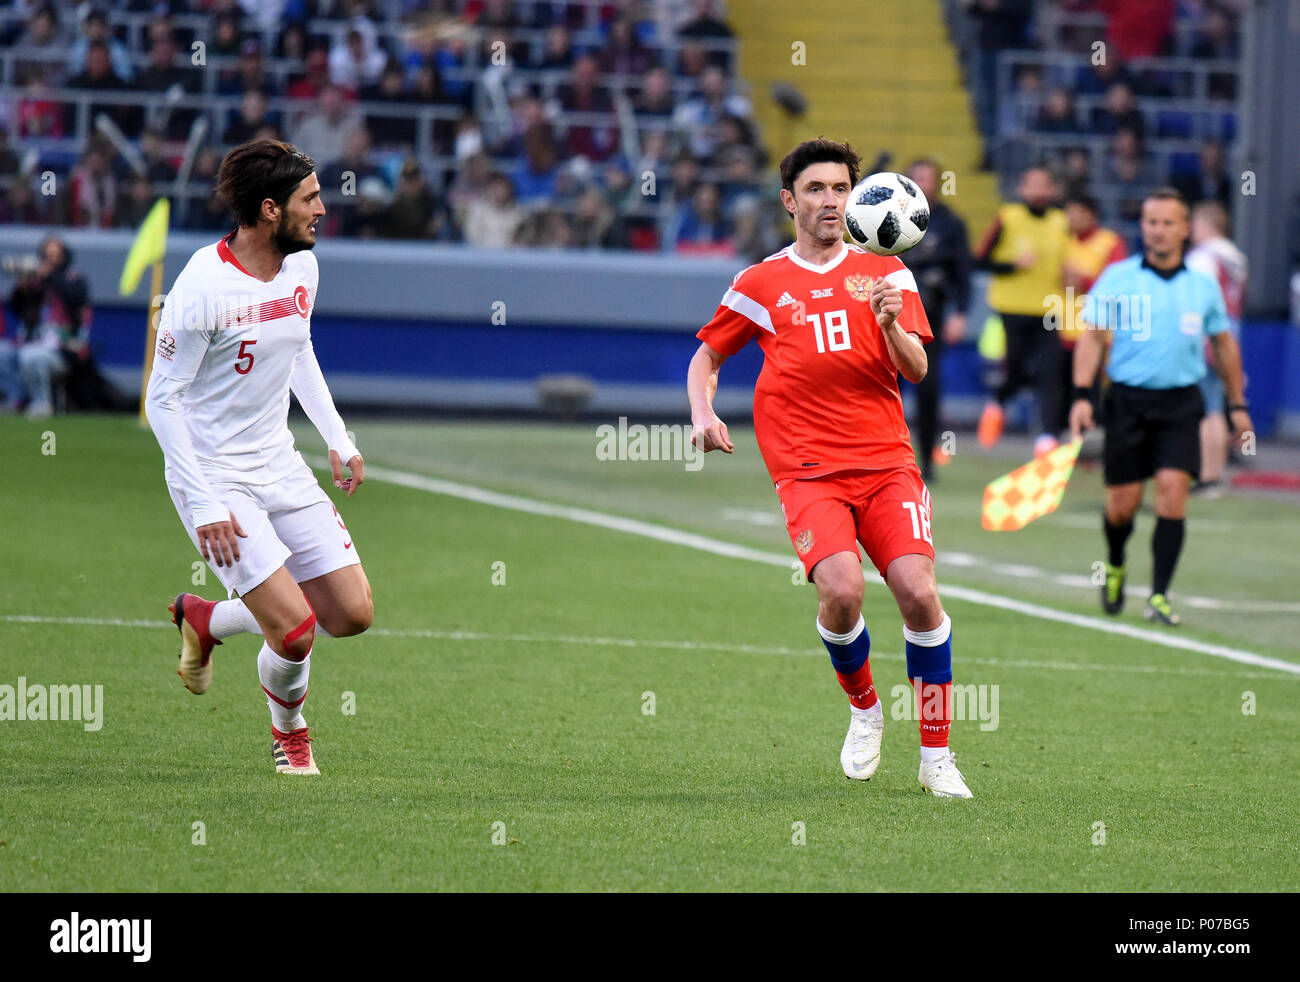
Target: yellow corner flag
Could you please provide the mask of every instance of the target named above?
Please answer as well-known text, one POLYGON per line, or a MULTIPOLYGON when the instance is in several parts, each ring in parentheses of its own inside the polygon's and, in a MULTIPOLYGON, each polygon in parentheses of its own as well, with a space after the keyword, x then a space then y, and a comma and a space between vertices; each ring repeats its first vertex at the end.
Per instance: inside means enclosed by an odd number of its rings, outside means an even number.
POLYGON ((119 285, 119 293, 125 297, 135 292, 146 268, 155 263, 160 263, 165 254, 169 216, 169 200, 165 197, 159 199, 153 206, 142 223, 126 259, 119 285))
POLYGON ((151 374, 156 333, 156 319, 159 308, 163 283, 163 262, 165 254, 170 210, 169 200, 164 196, 154 204, 142 223, 127 257, 119 285, 119 293, 125 297, 135 292, 146 268, 152 266, 149 314, 147 325, 139 413, 141 426, 147 426, 144 401, 148 380, 151 374))
POLYGON ((1062 499, 1082 444, 1082 440, 1074 440, 992 481, 985 487, 982 510, 982 527, 994 531, 1019 530, 1032 521, 1056 510, 1062 499))

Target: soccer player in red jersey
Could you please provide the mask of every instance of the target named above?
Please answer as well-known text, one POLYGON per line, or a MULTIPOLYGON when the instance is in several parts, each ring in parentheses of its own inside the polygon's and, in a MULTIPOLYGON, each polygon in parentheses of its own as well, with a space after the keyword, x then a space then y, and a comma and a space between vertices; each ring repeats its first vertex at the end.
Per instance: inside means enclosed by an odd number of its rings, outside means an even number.
POLYGON ((754 424, 759 447, 778 494, 792 542, 819 594, 817 628, 851 706, 851 724, 840 755, 843 771, 850 779, 869 780, 879 765, 884 716, 869 668, 870 640, 862 613, 864 579, 858 547, 859 541, 893 594, 903 619, 908 674, 920 703, 921 761, 919 779, 923 789, 943 797, 972 797, 947 745, 952 716, 951 625, 938 594, 934 571, 930 497, 917 467, 903 413, 897 374, 918 383, 928 370, 924 344, 933 339, 912 275, 898 258, 877 256, 844 241, 845 209, 858 177, 859 157, 849 146, 820 138, 797 145, 781 162, 782 202, 796 222, 796 242, 737 274, 709 323, 697 333, 702 342, 687 371, 695 447, 734 453, 727 429, 711 408, 722 364, 754 338, 764 352, 764 365, 755 389, 754 424))

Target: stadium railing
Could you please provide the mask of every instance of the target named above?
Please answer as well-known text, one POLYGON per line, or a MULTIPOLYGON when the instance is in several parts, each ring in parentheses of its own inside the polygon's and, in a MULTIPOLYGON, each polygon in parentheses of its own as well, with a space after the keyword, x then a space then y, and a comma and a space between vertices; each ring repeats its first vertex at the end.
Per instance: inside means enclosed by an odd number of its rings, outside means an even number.
MULTIPOLYGON (((91 107, 125 107, 143 110, 148 125, 165 125, 167 116, 174 111, 189 111, 208 116, 209 145, 227 148, 221 137, 230 119, 239 113, 240 96, 156 93, 138 90, 111 91, 59 88, 42 91, 41 98, 75 108, 74 135, 54 138, 28 138, 21 140, 23 148, 38 153, 38 171, 47 167, 65 170, 75 165, 95 128, 91 107)), ((433 190, 446 191, 444 177, 463 163, 453 156, 436 151, 432 130, 438 121, 457 122, 466 114, 460 106, 361 101, 352 105, 363 118, 410 119, 416 123, 416 141, 409 151, 418 159, 433 190)), ((677 127, 670 118, 630 114, 626 105, 622 112, 585 112, 563 111, 554 114, 558 141, 573 127, 609 128, 619 131, 619 148, 628 166, 637 164, 625 154, 628 149, 639 147, 641 134, 655 130, 677 132, 677 127)), ((315 109, 315 101, 277 97, 267 100, 268 114, 281 117, 281 131, 288 137, 296 123, 315 109)), ((622 213, 630 216, 654 218, 661 234, 673 216, 675 205, 660 194, 657 205, 647 201, 622 213)), ((174 198, 177 205, 206 200, 212 190, 207 184, 194 183, 156 188, 174 198)), ((560 83, 556 72, 520 72, 520 79, 533 78, 552 85, 560 83)), ((482 121, 502 136, 510 120, 494 116, 482 121)), ((21 89, 0 87, 0 99, 23 100, 27 94, 21 89)), ((377 162, 394 154, 405 155, 406 148, 378 148, 372 155, 377 162)), ((721 181, 724 175, 717 168, 706 166, 699 171, 702 180, 721 181)), ((494 167, 508 173, 517 162, 515 158, 493 158, 494 167)), ((346 202, 341 193, 328 188, 325 195, 326 204, 346 202)), ((322 168, 336 161, 317 161, 322 168)), ((560 209, 571 213, 571 206, 561 204, 560 209)))
MULTIPOLYGON (((145 40, 154 16, 144 12, 118 12, 111 15, 110 24, 127 29, 132 63, 138 71, 150 64, 145 40)), ((433 31, 430 25, 379 22, 375 24, 376 38, 387 43, 386 52, 400 59, 414 37, 433 31)), ((484 62, 483 42, 494 29, 470 24, 456 26, 456 33, 465 40, 463 69, 473 73, 466 80, 471 80, 492 62, 484 62)), ((3 53, 4 61, 0 63, 0 83, 11 85, 16 83, 11 67, 13 63, 41 62, 67 68, 66 53, 53 57, 39 50, 17 45, 3 53)), ((282 85, 302 68, 301 61, 278 57, 275 53, 279 30, 263 34, 263 63, 268 75, 282 85)), ((181 68, 197 67, 230 71, 239 66, 239 56, 208 55, 205 48, 202 66, 193 65, 194 52, 183 45, 174 63, 181 68)), ((677 62, 683 41, 670 31, 644 47, 669 69, 677 62)), ((172 26, 197 40, 205 40, 200 35, 212 30, 211 18, 203 15, 179 14, 167 18, 172 26)), ((314 18, 305 23, 310 35, 328 36, 341 43, 351 28, 349 21, 314 18)), ((571 32, 571 50, 600 52, 607 40, 600 31, 590 28, 571 32)), ((514 28, 506 31, 512 40, 533 50, 540 49, 546 40, 547 29, 514 28)), ((734 57, 737 46, 732 39, 688 39, 709 54, 724 53, 734 57)), ((202 91, 216 93, 216 71, 206 70, 199 73, 202 91)), ((629 79, 639 85, 640 76, 629 79)))
MULTIPOLYGON (((1001 52, 998 59, 998 101, 1002 130, 994 139, 993 152, 1004 196, 1012 193, 1020 171, 1029 164, 1042 163, 1053 153, 1081 147, 1089 154, 1091 165, 1091 192, 1102 203, 1104 220, 1121 224, 1115 205, 1125 194, 1104 184, 1104 166, 1113 136, 1089 131, 1089 122, 1094 111, 1104 107, 1105 95, 1073 95, 1078 133, 1040 133, 1033 128, 1036 115, 1051 88, 1061 87, 1073 93, 1073 80, 1092 66, 1088 56, 1053 52, 1010 50, 1001 52), (1029 96, 1016 90, 1015 75, 1027 66, 1042 71, 1043 89, 1029 96)), ((1125 64, 1134 73, 1158 75, 1176 90, 1192 90, 1196 96, 1135 96, 1135 106, 1142 115, 1145 129, 1144 155, 1164 181, 1181 172, 1196 171, 1198 151, 1208 139, 1229 146, 1236 138, 1237 102, 1211 98, 1207 94, 1210 76, 1237 76, 1240 66, 1232 59, 1136 58, 1125 64)), ((1121 230, 1134 233, 1135 225, 1121 230)))

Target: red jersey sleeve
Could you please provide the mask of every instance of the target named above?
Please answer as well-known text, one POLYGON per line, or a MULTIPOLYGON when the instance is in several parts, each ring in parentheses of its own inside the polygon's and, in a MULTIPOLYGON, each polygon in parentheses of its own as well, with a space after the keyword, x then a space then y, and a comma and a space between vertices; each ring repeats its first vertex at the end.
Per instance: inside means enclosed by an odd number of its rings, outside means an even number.
POLYGON ((745 277, 746 270, 742 270, 734 279, 710 321, 697 333, 696 337, 724 356, 730 357, 742 349, 755 335, 759 330, 773 331, 770 314, 753 295, 754 277, 745 277))
POLYGON ((934 337, 921 301, 914 276, 896 256, 893 260, 896 267, 888 272, 884 279, 892 285, 901 288, 903 292, 903 308, 897 319, 899 324, 906 332, 916 334, 923 344, 928 344, 934 337))

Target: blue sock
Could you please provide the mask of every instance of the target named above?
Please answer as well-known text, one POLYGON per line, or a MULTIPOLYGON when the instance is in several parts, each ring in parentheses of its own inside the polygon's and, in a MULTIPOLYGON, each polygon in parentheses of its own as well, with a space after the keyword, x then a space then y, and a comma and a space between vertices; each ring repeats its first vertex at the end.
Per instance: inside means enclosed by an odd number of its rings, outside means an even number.
POLYGON ((855 626, 844 635, 828 631, 818 620, 817 627, 829 654, 839 682, 855 710, 865 711, 874 709, 878 713, 879 700, 874 687, 869 662, 870 638, 861 614, 855 626))
POLYGON ((908 678, 912 680, 919 680, 924 684, 944 684, 952 681, 951 662, 951 621, 945 611, 940 627, 928 632, 912 632, 904 626, 905 647, 908 678))
POLYGON ((851 675, 860 669, 868 660, 870 649, 870 637, 866 627, 864 618, 860 615, 857 623, 847 634, 837 634, 826 629, 818 620, 816 625, 836 672, 842 675, 851 675))
POLYGON ((941 624, 931 631, 913 632, 904 626, 904 632, 908 677, 912 681, 919 710, 922 761, 937 759, 946 754, 953 714, 951 700, 951 621, 945 612, 941 624))

